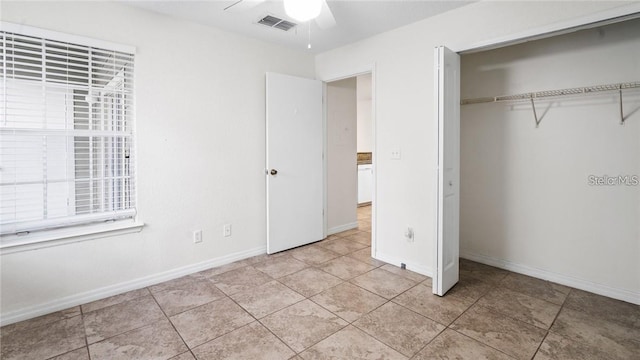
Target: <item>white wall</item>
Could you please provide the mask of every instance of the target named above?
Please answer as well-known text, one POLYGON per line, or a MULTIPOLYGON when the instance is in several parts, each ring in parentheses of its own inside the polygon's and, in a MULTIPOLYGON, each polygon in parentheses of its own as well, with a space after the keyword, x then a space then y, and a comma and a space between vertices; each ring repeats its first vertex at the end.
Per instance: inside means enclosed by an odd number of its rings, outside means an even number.
POLYGON ((138 172, 138 207, 140 219, 148 225, 138 234, 105 238, 38 250, 1 255, 1 311, 3 321, 13 321, 102 296, 167 276, 170 270, 190 271, 213 263, 264 252, 266 243, 264 158, 265 128, 264 75, 269 71, 313 78, 314 58, 302 51, 295 51, 111 2, 1 2, 1 20, 136 46, 136 101, 138 172), (190 231, 196 229, 203 229, 203 243, 193 244, 190 231), (222 238, 223 223, 233 223, 233 236, 222 238))
POLYGON ((327 88, 327 180, 327 233, 331 234, 357 227, 357 170, 356 147, 356 77, 328 83, 327 88))
MULTIPOLYGON (((461 113, 461 251, 465 257, 486 259, 545 273, 550 277, 561 277, 566 282, 580 282, 601 292, 614 291, 621 298, 640 302, 640 236, 638 220, 640 213, 640 186, 589 186, 589 175, 640 175, 640 89, 624 91, 624 107, 628 118, 624 127, 620 125, 618 93, 535 101, 538 115, 544 117, 536 130, 531 106, 528 102, 495 103, 463 106, 461 113)), ((623 23, 462 57, 462 99, 640 80, 640 19, 623 23)))
POLYGON ((373 134, 372 111, 372 74, 364 74, 356 77, 357 81, 357 152, 373 152, 373 134))
POLYGON ((403 261, 411 269, 431 275, 436 221, 436 173, 437 155, 436 136, 437 126, 434 116, 433 91, 434 75, 433 47, 444 44, 456 51, 508 38, 514 34, 528 34, 535 28, 556 28, 582 17, 599 18, 600 14, 624 5, 634 6, 633 11, 626 8, 620 12, 630 13, 637 10, 637 4, 612 2, 496 2, 482 1, 346 46, 316 56, 316 73, 318 79, 330 79, 360 72, 374 64, 376 131, 376 214, 373 238, 376 243, 376 257, 398 264, 403 261), (403 234, 408 225, 415 229, 415 242, 405 242, 403 234), (401 149, 401 160, 390 160, 390 151, 401 149))

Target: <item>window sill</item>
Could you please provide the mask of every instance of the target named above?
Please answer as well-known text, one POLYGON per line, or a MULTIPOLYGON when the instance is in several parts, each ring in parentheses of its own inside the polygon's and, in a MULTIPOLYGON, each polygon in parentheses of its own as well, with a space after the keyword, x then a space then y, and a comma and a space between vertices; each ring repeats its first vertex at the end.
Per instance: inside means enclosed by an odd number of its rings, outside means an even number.
POLYGON ((7 235, 0 237, 0 255, 8 254, 39 249, 55 246, 101 238, 140 232, 144 226, 144 222, 132 221, 118 221, 114 223, 82 226, 31 233, 26 235, 7 235))

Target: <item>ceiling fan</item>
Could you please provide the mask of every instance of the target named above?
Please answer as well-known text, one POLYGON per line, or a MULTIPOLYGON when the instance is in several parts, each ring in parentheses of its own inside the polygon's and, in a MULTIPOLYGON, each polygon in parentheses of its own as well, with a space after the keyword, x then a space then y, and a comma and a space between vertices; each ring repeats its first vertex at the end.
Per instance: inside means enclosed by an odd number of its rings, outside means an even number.
MULTIPOLYGON (((314 20, 320 29, 328 29, 336 25, 336 21, 330 8, 327 3, 327 0, 282 0, 285 12, 288 16, 300 22, 304 22, 314 20)), ((225 8, 224 10, 230 12, 243 12, 255 8, 268 0, 238 0, 225 8)))

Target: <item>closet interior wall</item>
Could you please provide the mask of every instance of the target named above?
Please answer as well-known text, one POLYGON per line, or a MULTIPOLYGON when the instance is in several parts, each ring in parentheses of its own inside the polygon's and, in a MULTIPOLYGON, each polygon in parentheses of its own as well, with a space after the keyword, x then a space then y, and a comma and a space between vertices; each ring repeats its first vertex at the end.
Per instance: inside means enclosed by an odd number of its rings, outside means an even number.
MULTIPOLYGON (((640 303, 640 185, 634 182, 640 175, 640 89, 623 90, 624 125, 620 124, 619 95, 617 91, 539 99, 535 103, 540 126, 536 128, 530 100, 461 105, 461 208, 460 235, 461 257, 499 266, 635 303, 640 303), (610 184, 613 177, 617 185, 594 185, 602 180, 610 184)), ((461 99, 476 98, 596 85, 640 81, 640 19, 625 22, 483 52, 462 55, 461 99)))

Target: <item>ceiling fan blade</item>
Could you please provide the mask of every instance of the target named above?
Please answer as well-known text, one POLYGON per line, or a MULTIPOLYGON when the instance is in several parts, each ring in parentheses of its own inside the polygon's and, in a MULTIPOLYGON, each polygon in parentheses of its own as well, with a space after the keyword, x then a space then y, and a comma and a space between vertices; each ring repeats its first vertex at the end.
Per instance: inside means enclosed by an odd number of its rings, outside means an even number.
POLYGON ((322 5, 320 14, 315 20, 318 26, 322 29, 328 29, 336 25, 336 21, 330 8, 328 5, 326 0, 322 0, 322 5))
POLYGON ((224 8, 224 11, 231 13, 237 13, 245 11, 253 8, 263 3, 266 0, 239 0, 224 8))

